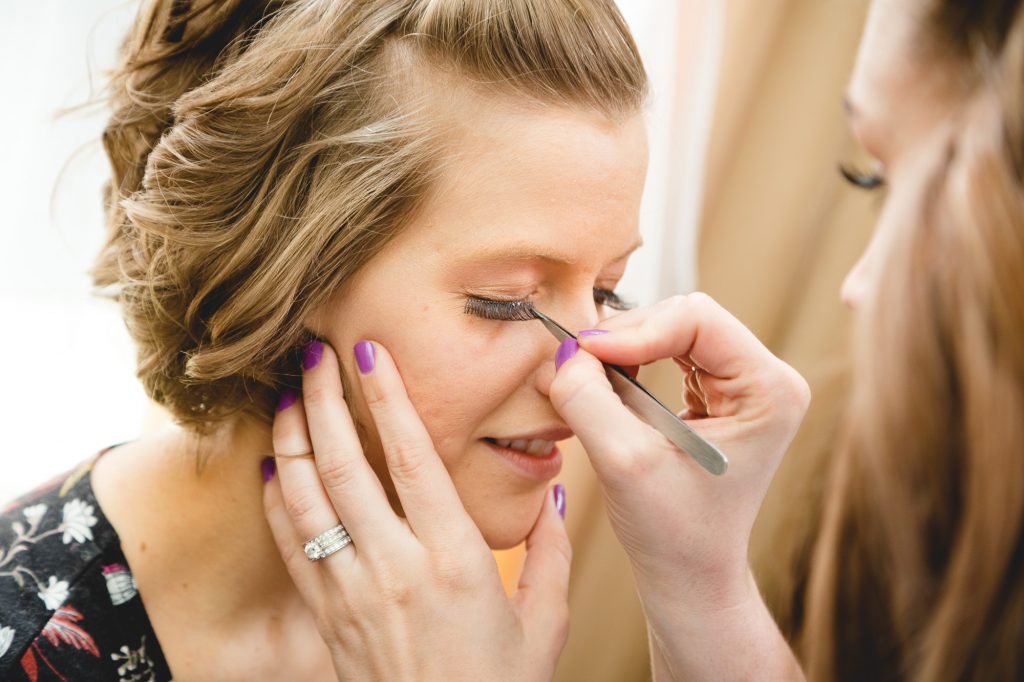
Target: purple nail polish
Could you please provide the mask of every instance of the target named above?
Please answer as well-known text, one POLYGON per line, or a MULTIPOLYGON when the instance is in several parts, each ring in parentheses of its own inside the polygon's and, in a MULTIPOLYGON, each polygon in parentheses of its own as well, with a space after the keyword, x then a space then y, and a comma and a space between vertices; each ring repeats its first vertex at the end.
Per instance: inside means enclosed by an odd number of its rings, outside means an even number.
POLYGON ((298 395, 297 391, 291 388, 286 388, 281 393, 277 404, 276 411, 279 412, 283 411, 295 403, 297 399, 298 395))
POLYGON ((316 367, 321 361, 323 354, 323 343, 318 339, 312 339, 306 346, 302 364, 304 370, 308 371, 316 367))
POLYGON ((574 339, 570 337, 563 340, 556 351, 555 360, 556 370, 560 368, 563 364, 574 356, 579 349, 578 342, 574 339))
POLYGON ((587 329, 578 332, 577 337, 586 337, 603 335, 609 333, 609 330, 599 329, 587 329))
POLYGON ((556 508, 560 516, 564 519, 566 510, 565 490, 563 484, 556 484, 553 489, 553 496, 556 508))
POLYGON ((357 343, 354 348, 354 352, 357 364, 359 369, 362 374, 368 374, 373 371, 375 364, 375 350, 372 342, 364 340, 357 343))
POLYGON ((263 482, 266 483, 270 481, 274 476, 276 472, 276 462, 273 457, 267 456, 261 462, 261 471, 263 482))

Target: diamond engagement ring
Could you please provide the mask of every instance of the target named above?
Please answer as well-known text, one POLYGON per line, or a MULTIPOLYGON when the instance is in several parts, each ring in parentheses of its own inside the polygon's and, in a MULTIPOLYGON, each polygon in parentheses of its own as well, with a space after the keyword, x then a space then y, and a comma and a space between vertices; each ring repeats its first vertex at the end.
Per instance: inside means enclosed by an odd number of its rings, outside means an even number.
POLYGON ((313 562, 323 559, 340 550, 352 543, 352 539, 343 525, 338 524, 308 541, 304 544, 304 551, 308 559, 313 562))

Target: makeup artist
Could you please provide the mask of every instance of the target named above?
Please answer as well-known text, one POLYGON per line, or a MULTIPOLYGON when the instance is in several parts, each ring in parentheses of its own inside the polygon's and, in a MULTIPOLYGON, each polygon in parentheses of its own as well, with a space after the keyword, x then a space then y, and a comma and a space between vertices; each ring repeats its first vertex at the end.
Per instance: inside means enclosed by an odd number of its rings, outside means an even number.
MULTIPOLYGON (((837 445, 820 537, 815 542, 804 639, 796 644, 801 661, 778 631, 747 568, 747 543, 761 500, 810 400, 807 384, 717 303, 701 294, 679 297, 611 318, 558 349, 550 402, 582 441, 602 484, 612 525, 631 560, 649 630, 654 677, 659 680, 810 679, 1019 680, 1024 670, 1024 334, 1024 7, 1019 1, 875 0, 849 90, 848 110, 853 133, 878 162, 872 172, 843 171, 856 186, 884 194, 884 208, 869 248, 847 278, 841 295, 857 316, 857 365, 846 439, 837 445), (690 424, 731 458, 727 475, 713 478, 622 406, 596 358, 628 366, 672 357, 680 368, 690 424)), ((457 521, 441 532, 427 514, 409 523, 433 547, 406 577, 390 623, 428 623, 437 604, 470 602, 478 566, 452 572, 448 558, 462 533, 457 521)), ((377 383, 378 413, 390 412, 397 427, 390 464, 401 495, 414 499, 432 485, 446 488, 445 476, 388 363, 377 383)), ((320 610, 328 642, 366 626, 340 605, 331 608, 332 586, 318 583, 306 595, 320 610)), ((381 626, 374 641, 416 670, 416 628, 381 626)), ((480 630, 468 616, 457 623, 446 619, 446 646, 480 630)), ((533 593, 537 567, 555 558, 554 552, 527 568, 521 593, 533 593)), ((282 520, 277 535, 286 558, 297 539, 282 520)), ((470 645, 463 673, 479 671, 480 650, 470 645)), ((295 576, 317 576, 304 557, 290 561, 295 576)), ((341 570, 332 588, 344 592, 347 578, 341 570)), ((275 429, 302 431, 279 416, 275 429)), ((272 521, 281 501, 269 499, 272 521)), ((461 516, 446 506, 440 516, 461 516)))

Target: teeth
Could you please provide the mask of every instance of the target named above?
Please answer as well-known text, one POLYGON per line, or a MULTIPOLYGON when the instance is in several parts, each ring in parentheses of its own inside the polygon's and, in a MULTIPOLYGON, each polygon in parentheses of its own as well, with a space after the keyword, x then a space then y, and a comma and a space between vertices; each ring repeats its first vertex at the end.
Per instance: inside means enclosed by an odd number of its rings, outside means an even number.
POLYGON ((516 440, 498 439, 494 439, 494 443, 498 446, 515 450, 528 454, 538 456, 545 456, 551 453, 555 447, 555 443, 551 441, 538 439, 531 440, 521 439, 516 440))
POLYGON ((531 440, 525 451, 533 455, 545 455, 549 450, 550 442, 542 440, 531 440))

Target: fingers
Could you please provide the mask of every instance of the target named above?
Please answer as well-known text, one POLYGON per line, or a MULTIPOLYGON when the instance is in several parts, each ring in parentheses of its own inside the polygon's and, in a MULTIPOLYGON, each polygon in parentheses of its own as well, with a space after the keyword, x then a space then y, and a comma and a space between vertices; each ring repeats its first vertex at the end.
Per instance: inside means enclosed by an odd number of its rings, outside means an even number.
POLYGON ((299 533, 308 539, 341 522, 353 537, 358 548, 359 538, 374 537, 376 544, 388 533, 402 527, 391 509, 381 485, 365 457, 344 398, 339 364, 333 348, 315 339, 307 347, 304 363, 302 398, 278 412, 274 422, 273 433, 275 452, 281 455, 298 452, 315 452, 315 457, 276 457, 285 503, 299 533))
POLYGON ((273 448, 276 455, 277 477, 282 493, 282 505, 287 512, 296 531, 305 541, 337 524, 339 517, 331 502, 318 474, 312 453, 313 449, 307 429, 303 403, 294 391, 286 390, 281 396, 272 429, 273 448))
POLYGON ((363 394, 379 435, 393 483, 411 528, 424 544, 449 543, 455 538, 466 537, 465 533, 479 535, 465 511, 451 478, 436 451, 428 432, 411 402, 391 355, 380 344, 362 340, 355 349, 363 394))
POLYGON ((263 497, 264 511, 273 537, 291 578, 302 595, 307 599, 322 594, 324 587, 322 574, 305 555, 303 549, 304 542, 309 539, 298 534, 289 512, 286 508, 279 478, 271 473, 273 478, 265 483, 263 497))
POLYGON ((607 362, 618 364, 645 364, 668 357, 684 358, 687 363, 696 366, 717 377, 730 379, 752 366, 758 366, 775 358, 745 326, 707 295, 697 293, 686 296, 677 296, 648 307, 631 311, 608 319, 603 324, 610 333, 582 336, 580 346, 607 362))
POLYGON ((636 453, 649 450, 653 435, 668 445, 667 441, 625 407, 618 395, 613 392, 601 362, 587 352, 579 352, 559 367, 549 389, 549 397, 554 408, 562 416, 586 449, 599 476, 610 484, 615 481, 618 467, 627 463, 636 453))
POLYGON ((567 602, 572 554, 571 546, 562 517, 554 500, 561 495, 564 510, 564 488, 556 486, 547 497, 536 522, 526 541, 527 555, 514 598, 518 606, 527 631, 537 633, 542 637, 564 640, 567 634, 568 618, 567 602))

